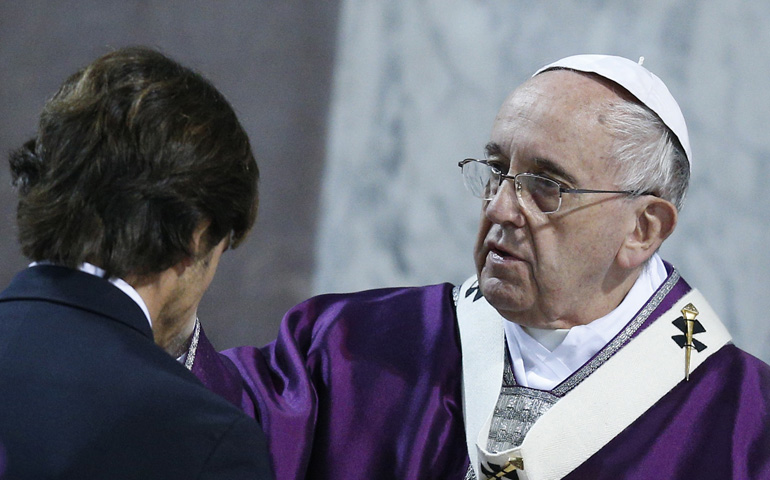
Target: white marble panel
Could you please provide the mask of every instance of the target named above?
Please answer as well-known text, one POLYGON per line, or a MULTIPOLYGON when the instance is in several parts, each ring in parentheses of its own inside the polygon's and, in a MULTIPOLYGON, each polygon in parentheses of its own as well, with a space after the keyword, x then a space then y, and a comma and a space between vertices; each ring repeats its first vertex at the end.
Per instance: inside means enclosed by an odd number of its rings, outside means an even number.
POLYGON ((662 251, 693 285, 702 290, 729 326, 738 345, 770 361, 770 280, 770 249, 763 248, 770 235, 770 136, 765 132, 770 124, 770 28, 770 3, 750 1, 708 2, 667 0, 559 2, 555 1, 405 0, 397 2, 350 0, 343 2, 331 110, 317 252, 316 292, 359 290, 372 287, 461 281, 473 272, 471 256, 480 204, 464 191, 456 164, 462 158, 481 155, 495 114, 506 94, 546 62, 577 53, 611 53, 634 59, 645 55, 645 66, 663 78, 682 107, 688 121, 695 160, 691 191, 677 230, 662 251))

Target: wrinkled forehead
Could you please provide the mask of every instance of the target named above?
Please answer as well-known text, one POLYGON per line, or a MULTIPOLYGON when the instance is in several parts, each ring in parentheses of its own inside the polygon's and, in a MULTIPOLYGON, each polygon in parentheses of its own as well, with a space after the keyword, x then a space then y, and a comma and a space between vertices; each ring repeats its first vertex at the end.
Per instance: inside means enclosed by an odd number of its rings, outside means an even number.
POLYGON ((529 125, 552 128, 558 132, 560 126, 565 129, 582 127, 586 129, 599 128, 600 118, 611 105, 634 99, 628 93, 610 81, 594 75, 566 70, 553 70, 531 78, 510 94, 499 110, 493 128, 493 134, 501 134, 500 130, 510 126, 511 134, 516 127, 529 125))
POLYGON ((611 55, 581 54, 563 58, 538 70, 532 77, 536 77, 554 69, 569 69, 573 71, 589 73, 611 81, 624 90, 630 93, 636 101, 654 113, 679 142, 685 153, 691 169, 692 167, 692 155, 686 123, 680 107, 668 88, 662 80, 643 66, 644 57, 637 62, 621 57, 611 55))
POLYGON ((548 98, 555 102, 560 101, 565 104, 569 103, 584 106, 601 106, 624 101, 642 104, 636 97, 620 85, 611 80, 591 72, 585 72, 562 68, 553 68, 530 78, 508 95, 508 101, 518 94, 536 92, 540 92, 538 96, 548 98))
POLYGON ((529 80, 513 92, 503 104, 495 120, 486 153, 488 157, 497 156, 516 162, 514 169, 531 169, 534 164, 559 165, 564 172, 571 172, 575 179, 583 174, 592 176, 599 171, 614 174, 615 166, 609 163, 614 142, 614 136, 606 124, 606 114, 611 105, 627 101, 622 97, 627 94, 619 90, 611 82, 581 73, 565 70, 558 70, 545 73, 529 80))

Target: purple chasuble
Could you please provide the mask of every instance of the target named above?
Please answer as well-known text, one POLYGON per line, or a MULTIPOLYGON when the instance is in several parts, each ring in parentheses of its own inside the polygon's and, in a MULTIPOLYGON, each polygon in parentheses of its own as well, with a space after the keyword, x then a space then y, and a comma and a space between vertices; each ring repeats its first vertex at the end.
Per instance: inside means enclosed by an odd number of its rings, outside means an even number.
MULTIPOLYGON (((464 479, 469 463, 462 416, 461 355, 451 284, 424 287, 385 289, 348 294, 316 296, 287 312, 276 341, 262 348, 240 347, 218 355, 202 333, 192 370, 206 385, 260 420, 267 436, 274 470, 278 479, 464 479)), ((711 356, 691 376, 689 382, 681 382, 604 447, 565 477, 569 479, 770 479, 770 367, 729 343, 711 356)), ((638 331, 655 321, 691 288, 681 278, 638 331)), ((610 390, 596 395, 613 395, 610 390)))

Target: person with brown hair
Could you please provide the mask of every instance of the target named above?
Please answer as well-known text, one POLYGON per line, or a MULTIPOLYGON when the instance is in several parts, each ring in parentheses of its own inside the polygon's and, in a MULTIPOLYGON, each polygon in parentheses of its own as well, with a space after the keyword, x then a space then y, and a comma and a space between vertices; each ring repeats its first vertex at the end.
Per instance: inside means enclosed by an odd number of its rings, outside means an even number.
POLYGON ((183 353, 195 324, 195 310, 213 277, 223 251, 237 246, 251 229, 256 217, 258 169, 247 136, 226 99, 202 76, 154 50, 138 47, 121 49, 103 56, 68 78, 43 109, 36 136, 10 155, 12 178, 19 197, 17 220, 21 250, 34 264, 18 274, 0 296, 0 386, 0 449, 3 453, 5 479, 109 479, 273 478, 265 451, 265 438, 257 422, 205 388, 184 366, 163 350, 183 353))

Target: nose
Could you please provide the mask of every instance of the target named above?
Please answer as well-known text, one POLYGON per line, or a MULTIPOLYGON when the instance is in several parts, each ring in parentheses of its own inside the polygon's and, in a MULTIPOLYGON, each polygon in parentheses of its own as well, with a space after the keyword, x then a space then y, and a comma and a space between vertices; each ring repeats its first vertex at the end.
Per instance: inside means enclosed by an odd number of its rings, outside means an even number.
POLYGON ((518 227, 523 227, 526 222, 519 199, 516 193, 516 186, 514 181, 510 179, 506 179, 499 187, 494 197, 485 204, 484 211, 485 216, 492 222, 496 224, 512 224, 518 227))

